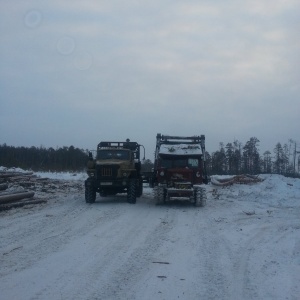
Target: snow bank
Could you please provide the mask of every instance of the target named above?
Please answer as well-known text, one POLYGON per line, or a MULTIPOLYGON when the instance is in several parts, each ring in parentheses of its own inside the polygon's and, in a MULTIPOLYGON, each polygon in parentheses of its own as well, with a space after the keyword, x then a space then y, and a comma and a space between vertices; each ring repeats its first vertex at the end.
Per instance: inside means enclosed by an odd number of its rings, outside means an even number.
MULTIPOLYGON (((220 193, 226 197, 231 199, 235 199, 241 201, 251 201, 272 206, 279 206, 300 207, 300 179, 294 178, 290 178, 275 174, 265 174, 258 177, 264 180, 258 183, 252 184, 235 184, 231 186, 223 187, 219 187, 218 190, 223 192, 220 193)), ((228 176, 218 176, 218 178, 228 178, 228 176)))
POLYGON ((57 179, 64 180, 84 180, 87 178, 87 174, 83 172, 76 173, 72 172, 73 173, 67 172, 35 172, 36 175, 43 178, 57 179))

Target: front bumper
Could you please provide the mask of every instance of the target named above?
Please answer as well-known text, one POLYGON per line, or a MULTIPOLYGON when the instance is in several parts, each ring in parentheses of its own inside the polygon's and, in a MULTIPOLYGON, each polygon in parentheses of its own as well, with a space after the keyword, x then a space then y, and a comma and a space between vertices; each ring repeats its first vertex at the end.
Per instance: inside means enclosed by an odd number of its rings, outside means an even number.
POLYGON ((129 183, 129 179, 128 178, 124 178, 107 180, 96 180, 96 178, 91 178, 90 176, 85 182, 85 186, 92 186, 93 188, 100 189, 109 189, 127 187, 129 183))
POLYGON ((181 189, 171 188, 167 188, 166 191, 167 196, 170 197, 190 197, 194 195, 194 190, 192 189, 181 189))

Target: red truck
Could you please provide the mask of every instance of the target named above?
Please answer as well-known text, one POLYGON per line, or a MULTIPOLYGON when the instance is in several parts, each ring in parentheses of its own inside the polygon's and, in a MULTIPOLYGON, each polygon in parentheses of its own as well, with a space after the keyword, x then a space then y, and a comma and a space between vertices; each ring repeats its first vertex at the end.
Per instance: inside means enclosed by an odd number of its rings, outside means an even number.
POLYGON ((206 194, 203 185, 208 183, 208 178, 206 169, 205 150, 205 135, 196 136, 182 137, 157 134, 156 139, 156 143, 154 167, 153 175, 151 184, 154 189, 154 193, 157 205, 164 203, 172 198, 183 199, 188 199, 196 206, 202 207, 206 205, 206 194))

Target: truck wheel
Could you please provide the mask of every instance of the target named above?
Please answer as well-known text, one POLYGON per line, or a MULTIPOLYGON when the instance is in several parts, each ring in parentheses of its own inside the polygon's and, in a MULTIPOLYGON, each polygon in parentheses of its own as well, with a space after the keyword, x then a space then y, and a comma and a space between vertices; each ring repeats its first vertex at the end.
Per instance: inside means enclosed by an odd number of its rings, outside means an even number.
POLYGON ((131 179, 129 182, 129 185, 127 189, 127 199, 128 203, 134 204, 136 203, 137 191, 137 184, 135 179, 131 179))
POLYGON ((205 189, 203 188, 197 188, 195 191, 195 201, 194 203, 196 207, 204 207, 206 204, 206 196, 205 189))
POLYGON ((85 189, 85 197, 86 203, 94 203, 96 198, 96 190, 91 186, 86 186, 85 189))

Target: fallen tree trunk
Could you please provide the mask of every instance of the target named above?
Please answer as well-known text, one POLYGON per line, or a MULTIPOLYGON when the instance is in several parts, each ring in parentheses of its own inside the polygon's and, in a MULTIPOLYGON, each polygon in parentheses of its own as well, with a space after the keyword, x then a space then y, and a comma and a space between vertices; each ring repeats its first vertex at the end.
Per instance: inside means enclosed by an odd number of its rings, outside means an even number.
POLYGON ((34 196, 34 192, 25 192, 21 193, 17 193, 8 195, 0 196, 0 204, 2 204, 16 201, 21 200, 25 198, 32 198, 34 196))

